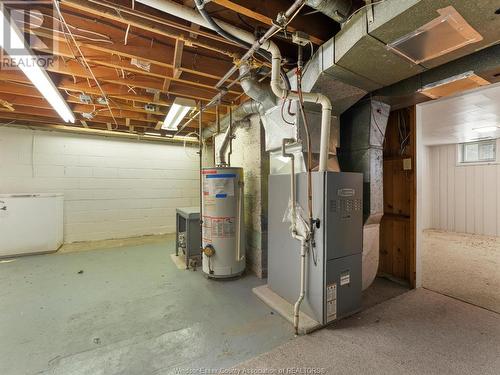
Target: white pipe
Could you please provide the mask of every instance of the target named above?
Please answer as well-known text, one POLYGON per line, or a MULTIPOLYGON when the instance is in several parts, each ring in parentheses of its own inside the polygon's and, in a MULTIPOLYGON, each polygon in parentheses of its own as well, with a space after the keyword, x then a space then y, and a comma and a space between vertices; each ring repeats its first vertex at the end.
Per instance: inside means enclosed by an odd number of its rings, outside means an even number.
POLYGON ((239 181, 240 188, 238 200, 238 222, 237 243, 237 261, 240 261, 244 258, 241 256, 241 223, 243 219, 244 221, 243 214, 243 209, 244 189, 244 185, 243 181, 239 181))
POLYGON ((306 264, 306 258, 308 243, 309 243, 310 229, 306 228, 304 233, 298 234, 296 222, 296 189, 295 174, 294 157, 293 153, 286 153, 286 144, 295 142, 295 139, 283 139, 282 148, 282 156, 287 157, 291 159, 291 194, 290 198, 291 204, 291 234, 293 238, 299 240, 301 244, 300 259, 301 264, 300 269, 300 289, 299 296, 294 305, 294 324, 295 334, 298 335, 299 331, 299 325, 300 307, 305 295, 306 264))
POLYGON ((294 306, 294 324, 295 334, 298 335, 299 331, 299 322, 300 306, 304 298, 305 294, 305 287, 306 261, 307 245, 308 241, 302 237, 301 242, 301 250, 300 255, 301 259, 300 286, 300 293, 298 298, 294 306))
POLYGON ((290 197, 291 207, 291 227, 292 233, 296 233, 296 193, 295 170, 295 158, 293 153, 286 153, 286 147, 287 143, 291 143, 295 142, 295 139, 291 139, 284 138, 282 144, 282 156, 287 157, 291 159, 291 174, 290 172, 291 180, 291 193, 290 197))
MULTIPOLYGON (((322 107, 321 129, 320 142, 320 154, 319 171, 323 172, 327 171, 327 167, 329 151, 329 144, 332 106, 330 100, 325 95, 318 93, 302 93, 303 101, 320 104, 322 107)), ((271 87, 276 96, 277 96, 283 100, 285 99, 299 100, 300 98, 298 93, 290 90, 286 90, 281 87, 280 71, 281 55, 278 48, 277 50, 274 49, 269 51, 272 53, 272 62, 271 87)))
MULTIPOLYGON (((136 0, 136 2, 143 4, 188 21, 213 30, 212 26, 201 16, 197 10, 185 6, 170 0, 136 0)), ((255 43, 255 38, 253 34, 218 19, 214 19, 219 26, 231 34, 241 39, 250 44, 255 43)))

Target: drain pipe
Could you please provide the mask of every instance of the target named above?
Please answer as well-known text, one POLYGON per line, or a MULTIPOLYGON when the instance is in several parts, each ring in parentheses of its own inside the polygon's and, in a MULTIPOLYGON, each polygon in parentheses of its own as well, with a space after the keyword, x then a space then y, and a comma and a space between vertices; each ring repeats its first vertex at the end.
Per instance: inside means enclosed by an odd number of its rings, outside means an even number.
POLYGON ((287 144, 291 144, 296 142, 296 139, 283 139, 282 146, 282 156, 291 159, 291 198, 290 196, 291 208, 290 218, 291 224, 291 234, 293 238, 299 241, 301 245, 300 258, 300 289, 299 296, 294 305, 294 326, 295 334, 298 336, 299 332, 300 306, 304 299, 305 295, 306 263, 306 256, 309 248, 310 230, 306 224, 304 229, 303 227, 304 233, 298 233, 297 226, 296 193, 295 168, 295 158, 293 153, 287 153, 286 148, 287 144))

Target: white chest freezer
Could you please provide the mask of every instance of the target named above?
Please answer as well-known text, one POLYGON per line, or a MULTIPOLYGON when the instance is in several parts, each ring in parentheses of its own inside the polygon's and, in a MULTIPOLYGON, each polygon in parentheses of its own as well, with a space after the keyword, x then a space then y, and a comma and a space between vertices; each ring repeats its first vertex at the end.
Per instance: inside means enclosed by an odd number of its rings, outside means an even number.
POLYGON ((57 251, 63 243, 63 212, 64 198, 63 194, 56 194, 49 193, 45 194, 0 194, 0 257, 6 257, 20 255, 43 253, 57 251))

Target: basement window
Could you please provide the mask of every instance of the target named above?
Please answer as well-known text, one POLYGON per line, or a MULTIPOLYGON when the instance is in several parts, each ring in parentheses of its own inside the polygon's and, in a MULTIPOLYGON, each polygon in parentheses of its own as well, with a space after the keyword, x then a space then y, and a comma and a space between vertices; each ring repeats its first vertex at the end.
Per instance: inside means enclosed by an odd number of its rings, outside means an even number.
POLYGON ((487 163, 496 162, 496 139, 491 140, 463 143, 458 145, 459 157, 459 163, 463 164, 474 163, 487 163))

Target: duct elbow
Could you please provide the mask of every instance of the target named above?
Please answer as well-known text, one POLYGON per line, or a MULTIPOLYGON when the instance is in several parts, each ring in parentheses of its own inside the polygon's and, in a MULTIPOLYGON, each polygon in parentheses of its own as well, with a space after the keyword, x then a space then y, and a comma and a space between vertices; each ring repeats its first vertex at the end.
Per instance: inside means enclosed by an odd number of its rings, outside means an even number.
POLYGON ((240 83, 245 93, 256 103, 260 104, 262 110, 264 111, 277 105, 277 100, 272 90, 269 86, 258 81, 255 75, 251 70, 249 63, 244 63, 239 67, 240 77, 240 83))

